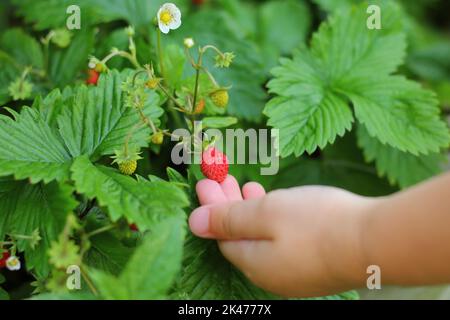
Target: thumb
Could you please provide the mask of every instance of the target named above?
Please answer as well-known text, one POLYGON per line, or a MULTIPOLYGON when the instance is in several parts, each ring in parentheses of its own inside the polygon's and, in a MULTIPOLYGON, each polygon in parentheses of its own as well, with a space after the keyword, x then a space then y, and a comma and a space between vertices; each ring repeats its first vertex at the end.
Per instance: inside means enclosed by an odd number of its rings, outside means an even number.
POLYGON ((221 240, 261 239, 268 239, 272 238, 272 231, 270 219, 264 219, 265 214, 262 205, 262 199, 251 199, 253 200, 238 201, 200 207, 193 211, 189 220, 189 224, 192 232, 196 235, 203 238, 211 238, 221 240))

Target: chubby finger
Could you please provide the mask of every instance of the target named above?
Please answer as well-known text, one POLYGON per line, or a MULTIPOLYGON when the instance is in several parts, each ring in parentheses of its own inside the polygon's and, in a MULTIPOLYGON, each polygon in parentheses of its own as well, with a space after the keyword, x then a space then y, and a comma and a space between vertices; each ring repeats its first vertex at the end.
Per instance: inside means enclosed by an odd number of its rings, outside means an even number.
POLYGON ((263 197, 266 193, 263 186, 260 184, 256 182, 249 182, 244 185, 242 189, 242 193, 245 200, 250 199, 257 199, 263 197))
POLYGON ((255 271, 257 270, 261 271, 262 266, 268 266, 272 258, 271 254, 273 253, 273 241, 267 240, 238 240, 234 241, 218 241, 219 247, 222 253, 230 262, 244 273, 246 277, 253 281, 255 280, 256 276, 255 271))
POLYGON ((201 205, 208 205, 226 202, 227 198, 224 193, 220 185, 215 181, 207 179, 203 179, 197 183, 196 187, 196 191, 201 205))
POLYGON ((242 194, 241 193, 239 184, 235 178, 231 175, 228 175, 226 179, 221 183, 220 184, 221 187, 223 192, 229 201, 236 201, 243 200, 242 194))
POLYGON ((220 204, 199 207, 192 212, 189 221, 191 231, 199 237, 223 240, 258 239, 268 239, 272 238, 273 225, 271 221, 262 217, 261 210, 261 199, 253 199, 244 201, 228 202, 220 204))

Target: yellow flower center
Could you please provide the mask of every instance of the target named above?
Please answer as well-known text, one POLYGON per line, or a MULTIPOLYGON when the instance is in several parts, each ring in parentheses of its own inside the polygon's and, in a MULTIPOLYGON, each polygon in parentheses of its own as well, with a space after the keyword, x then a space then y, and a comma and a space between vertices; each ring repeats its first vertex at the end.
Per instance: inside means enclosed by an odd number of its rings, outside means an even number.
POLYGON ((18 265, 19 261, 18 259, 11 259, 8 261, 8 265, 11 267, 14 267, 18 265))
POLYGON ((160 21, 166 25, 170 24, 172 20, 172 16, 169 11, 166 10, 166 11, 161 12, 160 17, 160 21))

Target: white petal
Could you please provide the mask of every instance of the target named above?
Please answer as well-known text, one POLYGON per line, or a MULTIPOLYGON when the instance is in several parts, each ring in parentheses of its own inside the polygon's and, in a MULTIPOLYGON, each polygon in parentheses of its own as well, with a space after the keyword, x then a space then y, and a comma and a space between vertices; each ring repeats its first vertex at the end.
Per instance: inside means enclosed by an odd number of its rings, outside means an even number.
POLYGON ((164 8, 168 10, 173 14, 177 11, 179 12, 179 10, 175 4, 171 3, 167 3, 163 5, 164 8))
POLYGON ((160 20, 160 15, 163 10, 163 6, 162 8, 161 6, 157 13, 157 18, 159 22, 160 20))
POLYGON ((170 29, 169 25, 165 25, 165 24, 159 21, 158 25, 161 32, 165 34, 169 33, 170 29))
POLYGON ((177 20, 181 19, 181 12, 177 7, 172 13, 173 17, 177 20))
POLYGON ((169 25, 170 29, 174 30, 180 27, 181 25, 181 19, 174 19, 174 21, 169 25))

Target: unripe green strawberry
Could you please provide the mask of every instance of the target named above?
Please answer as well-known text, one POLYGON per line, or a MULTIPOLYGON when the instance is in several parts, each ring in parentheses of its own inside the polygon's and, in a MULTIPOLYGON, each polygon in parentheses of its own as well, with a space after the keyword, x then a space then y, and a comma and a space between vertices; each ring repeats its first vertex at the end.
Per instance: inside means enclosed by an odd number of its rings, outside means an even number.
POLYGON ((212 101, 214 104, 215 105, 220 108, 226 108, 228 104, 229 100, 229 97, 228 90, 224 89, 218 89, 209 94, 212 101))
POLYGON ((159 83, 161 82, 161 78, 151 78, 153 79, 149 79, 146 83, 146 87, 150 89, 154 89, 158 87, 159 83))
POLYGON ((162 144, 164 140, 164 136, 163 132, 159 131, 152 135, 152 136, 151 140, 153 144, 160 145, 162 144))
POLYGON ((137 167, 137 160, 143 159, 139 155, 138 148, 129 148, 126 146, 124 146, 123 150, 117 151, 116 149, 115 154, 112 158, 114 159, 113 163, 117 163, 119 170, 122 174, 128 175, 132 175, 136 171, 137 167))
POLYGON ((119 169, 121 173, 127 175, 131 175, 136 171, 137 167, 137 161, 135 160, 129 160, 118 164, 119 169))

